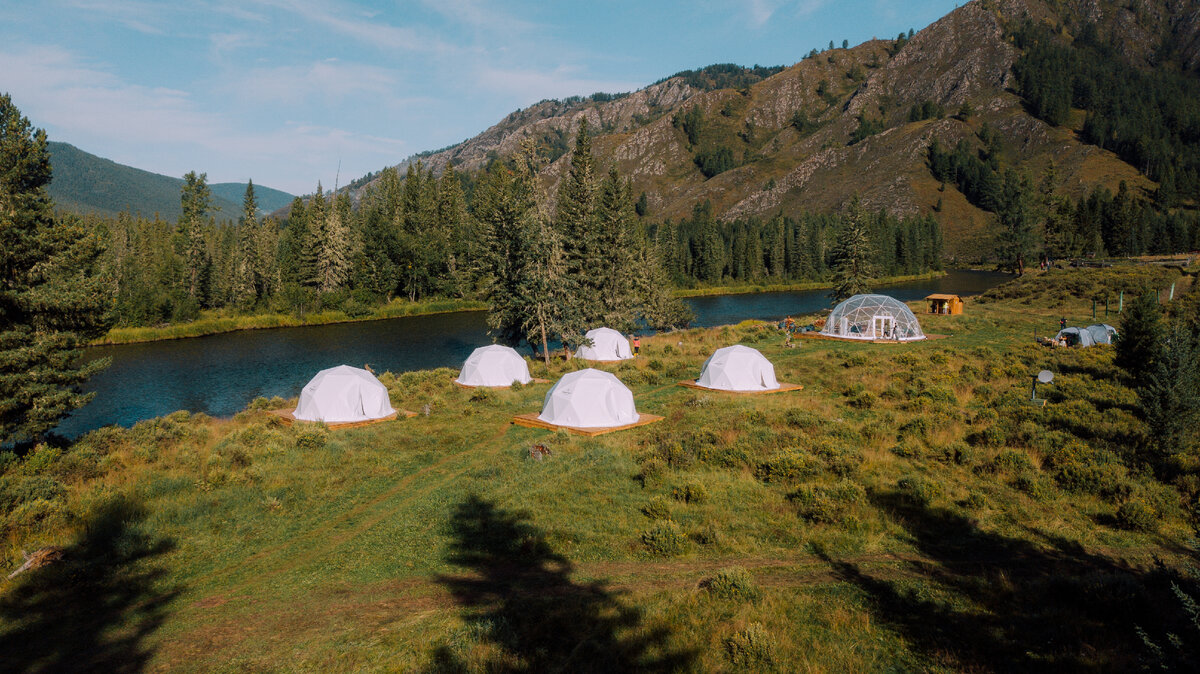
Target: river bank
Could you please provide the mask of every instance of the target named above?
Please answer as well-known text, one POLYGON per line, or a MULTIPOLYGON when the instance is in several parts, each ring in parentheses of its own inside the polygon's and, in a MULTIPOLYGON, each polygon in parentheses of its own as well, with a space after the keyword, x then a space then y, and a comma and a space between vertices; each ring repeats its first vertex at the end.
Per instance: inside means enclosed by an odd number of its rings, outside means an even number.
MULTIPOLYGON (((482 311, 488 308, 486 302, 463 299, 439 299, 414 302, 396 299, 366 315, 351 316, 341 311, 327 311, 299 316, 277 313, 241 315, 223 311, 204 311, 198 320, 185 323, 142 327, 119 327, 111 329, 106 335, 91 342, 88 346, 104 346, 190 338, 246 330, 327 325, 359 322, 467 311, 482 311)), ((764 284, 677 289, 673 294, 680 299, 701 297, 831 289, 832 284, 827 282, 803 282, 786 284, 764 284)), ((943 271, 924 274, 880 278, 876 283, 881 286, 940 278, 947 274, 943 271)))

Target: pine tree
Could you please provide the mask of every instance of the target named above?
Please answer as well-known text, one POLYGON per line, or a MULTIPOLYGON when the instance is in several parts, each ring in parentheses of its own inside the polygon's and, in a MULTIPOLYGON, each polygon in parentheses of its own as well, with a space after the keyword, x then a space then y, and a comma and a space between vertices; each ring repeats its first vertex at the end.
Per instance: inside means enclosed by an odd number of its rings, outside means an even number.
POLYGON ((328 206, 324 196, 322 186, 319 181, 316 192, 305 208, 305 221, 304 236, 300 243, 298 262, 298 276, 300 283, 315 290, 321 286, 322 278, 321 253, 325 245, 328 214, 328 206))
POLYGON ((867 216, 856 196, 852 201, 833 251, 834 272, 833 277, 834 288, 830 296, 835 304, 857 294, 867 293, 870 289, 869 282, 877 273, 872 261, 875 252, 867 232, 867 216))
POLYGON ((233 304, 244 309, 251 307, 257 301, 261 285, 258 275, 259 268, 257 240, 258 228, 257 205, 252 180, 248 182, 243 201, 243 210, 237 229, 237 248, 234 260, 232 294, 233 304))
POLYGON ((79 386, 109 363, 105 358, 82 364, 80 345, 108 330, 111 289, 98 274, 102 249, 96 236, 75 216, 55 220, 52 203, 46 191, 52 176, 45 131, 33 129, 7 95, 0 95, 0 445, 39 439, 66 414, 86 404, 95 395, 79 393, 79 386))
POLYGON ((446 243, 445 264, 447 275, 446 289, 450 294, 462 297, 471 293, 478 270, 475 264, 478 255, 479 242, 466 209, 465 200, 459 178, 452 166, 447 165, 437 184, 437 195, 435 213, 435 228, 446 243))
POLYGON ((1166 328, 1156 292, 1152 290, 1140 295, 1131 302, 1129 307, 1123 312, 1116 345, 1114 363, 1126 371, 1130 382, 1135 386, 1142 385, 1156 369, 1163 356, 1163 345, 1166 328))
POLYGON ((562 242, 566 276, 564 283, 571 285, 571 291, 578 299, 578 305, 584 320, 599 321, 605 312, 598 294, 600 280, 605 272, 604 253, 599 247, 596 220, 597 195, 594 159, 591 153, 591 143, 588 123, 585 117, 580 123, 567 175, 563 179, 559 190, 555 223, 562 242))
POLYGON ((1153 363, 1149 366, 1141 381, 1136 382, 1141 413, 1147 424, 1160 461, 1191 446, 1190 440, 1200 434, 1197 430, 1200 426, 1200 341, 1196 332, 1182 320, 1176 319, 1163 331, 1164 345, 1159 347, 1153 363))
POLYGON ((601 324, 622 331, 628 331, 636 327, 636 297, 634 293, 634 281, 636 274, 633 244, 634 215, 631 197, 616 168, 612 166, 600 186, 597 198, 595 222, 595 241, 597 254, 603 257, 604 269, 598 278, 594 288, 600 308, 599 316, 594 318, 601 324))
POLYGON ((197 174, 193 171, 184 175, 185 184, 181 189, 181 205, 182 211, 179 222, 179 227, 184 243, 184 255, 187 273, 186 289, 189 296, 199 302, 203 302, 205 279, 210 262, 203 227, 203 222, 211 206, 211 193, 208 187, 206 174, 197 174))
POLYGON ((349 213, 349 203, 347 195, 343 194, 334 197, 328 208, 317 251, 317 287, 322 292, 332 292, 345 286, 350 276, 350 263, 354 248, 347 220, 349 213))

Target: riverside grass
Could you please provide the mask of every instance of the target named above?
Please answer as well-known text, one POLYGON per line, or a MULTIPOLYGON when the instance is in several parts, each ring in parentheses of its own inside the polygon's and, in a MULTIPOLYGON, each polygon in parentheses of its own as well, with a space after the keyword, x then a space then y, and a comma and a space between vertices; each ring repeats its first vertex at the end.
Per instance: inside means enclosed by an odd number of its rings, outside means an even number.
MULTIPOLYGON (((1190 589, 1182 572, 1193 524, 1185 496, 1107 455, 1142 432, 1107 349, 1049 349, 1032 344, 1033 328, 1049 333, 1063 312, 1073 322, 1089 316, 1090 300, 1039 308, 1012 297, 968 305, 964 316, 920 316, 925 328, 951 338, 892 347, 822 340, 784 349, 782 333, 757 321, 649 337, 636 360, 605 366, 633 389, 639 411, 666 415, 660 424, 593 439, 512 426, 510 416, 539 409, 545 389, 463 390, 446 369, 381 376, 397 406, 430 409, 429 415, 346 432, 277 424, 266 411, 283 402, 260 400, 229 421, 179 412, 125 429, 101 428, 62 451, 47 446, 4 464, 5 517, 4 569, 20 565, 20 550, 63 544, 69 561, 0 584, 0 666, 31 670, 34 662, 183 671, 434 671, 679 669, 684 671, 1131 670, 1146 656, 1134 626, 1157 638, 1173 629, 1171 581, 1190 589), (724 397, 677 387, 715 348, 734 343, 751 344, 774 362, 779 377, 807 384, 790 396, 724 397), (1030 372, 1055 370, 1047 408, 1025 407, 1030 372), (745 569, 755 593, 709 592, 731 566, 745 569), (1118 514, 1130 502, 1152 521, 1126 527, 1118 514), (535 442, 553 450, 545 461, 528 458, 535 442)), ((530 363, 534 375, 552 379, 585 363, 530 363)))
MULTIPOLYGON (((242 314, 231 309, 205 310, 197 320, 184 323, 144 327, 114 327, 102 337, 93 341, 91 345, 114 345, 196 337, 245 330, 321 325, 465 311, 480 311, 488 309, 486 302, 464 299, 433 299, 413 302, 398 298, 376 308, 370 314, 363 316, 351 316, 341 311, 329 311, 310 313, 303 316, 279 313, 257 314, 242 314)), ((675 290, 674 296, 681 298, 705 296, 810 290, 830 288, 832 284, 821 282, 806 282, 790 284, 767 284, 705 287, 675 290)), ((882 278, 876 282, 883 285, 944 277, 945 271, 923 274, 882 278)))

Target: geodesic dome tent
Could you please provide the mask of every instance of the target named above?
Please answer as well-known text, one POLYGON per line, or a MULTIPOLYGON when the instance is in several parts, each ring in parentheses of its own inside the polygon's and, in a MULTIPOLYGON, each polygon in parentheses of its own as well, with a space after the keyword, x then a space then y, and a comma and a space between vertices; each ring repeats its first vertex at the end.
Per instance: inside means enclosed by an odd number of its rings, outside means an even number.
POLYGON ((874 294, 859 294, 851 297, 836 306, 828 318, 821 334, 825 336, 847 339, 913 341, 926 338, 915 315, 905 304, 889 296, 874 294))
POLYGON ((1094 344, 1112 344, 1117 335, 1117 331, 1115 327, 1107 324, 1094 324, 1087 326, 1086 330, 1090 333, 1094 344))
POLYGON ((758 350, 742 345, 733 345, 716 350, 705 363, 700 376, 695 383, 706 388, 731 391, 759 391, 779 388, 779 383, 776 378, 773 365, 758 350))
POLYGON ((397 412, 391 407, 387 389, 374 375, 365 370, 345 365, 319 371, 302 390, 297 407, 293 413, 294 419, 332 423, 342 423, 366 421, 385 418, 397 412))
POLYGON ((1087 328, 1069 327, 1059 331, 1054 338, 1057 340, 1063 340, 1067 346, 1074 347, 1090 347, 1095 345, 1095 341, 1091 332, 1087 328))
POLYGON ((596 361, 616 361, 634 358, 627 338, 618 331, 605 327, 589 330, 584 337, 592 341, 592 346, 581 346, 577 353, 577 357, 587 360, 596 361))
POLYGON ((546 394, 542 411, 537 419, 554 425, 584 428, 600 428, 620 426, 639 422, 639 415, 635 407, 632 393, 614 374, 590 368, 565 374, 546 394))
POLYGON ((464 363, 456 382, 465 386, 508 387, 516 381, 526 385, 532 381, 526 361, 511 347, 500 345, 488 345, 474 350, 464 363))

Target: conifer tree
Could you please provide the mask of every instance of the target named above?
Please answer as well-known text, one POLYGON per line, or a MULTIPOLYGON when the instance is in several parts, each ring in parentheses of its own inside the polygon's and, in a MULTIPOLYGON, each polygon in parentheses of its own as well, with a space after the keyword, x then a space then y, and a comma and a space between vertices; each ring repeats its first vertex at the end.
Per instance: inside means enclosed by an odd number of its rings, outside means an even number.
POLYGON ((585 117, 580 122, 568 172, 560 186, 556 208, 556 228, 561 237, 566 271, 565 283, 571 285, 585 320, 599 320, 604 313, 597 294, 599 281, 605 271, 603 251, 599 249, 596 221, 596 183, 594 159, 591 153, 591 143, 588 123, 585 117))
POLYGON ((834 287, 830 296, 835 304, 855 295, 869 292, 871 280, 877 273, 872 260, 875 252, 868 234, 867 220, 868 216, 855 196, 851 203, 842 228, 838 235, 833 252, 833 279, 834 287))
POLYGON ((1163 344, 1158 348, 1153 361, 1136 382, 1140 411, 1147 424, 1157 455, 1156 460, 1161 461, 1191 446, 1190 440, 1200 436, 1200 341, 1196 331, 1183 320, 1176 318, 1162 332, 1163 344))
POLYGON ((95 394, 81 394, 78 386, 109 363, 105 358, 82 364, 80 345, 108 330, 111 301, 110 287, 101 279, 98 268, 102 249, 96 236, 75 216, 55 220, 52 203, 46 190, 52 176, 45 132, 32 126, 6 95, 0 95, 0 445, 39 439, 66 414, 86 404, 95 394))
POLYGON ((344 193, 334 197, 328 208, 317 250, 317 287, 322 292, 331 292, 344 287, 350 276, 350 263, 353 245, 347 221, 349 206, 348 198, 344 193))
POLYGON ((207 250, 203 227, 203 222, 211 206, 211 193, 208 187, 206 174, 197 174, 193 171, 184 175, 185 183, 181 190, 181 206, 182 210, 179 222, 179 228, 183 238, 185 263, 187 272, 186 287, 188 295, 195 300, 202 302, 205 278, 210 261, 207 250))
POLYGON ((1000 190, 999 205, 996 210, 1000 223, 1000 236, 998 250, 1001 260, 1010 270, 1019 275, 1023 275, 1026 262, 1033 253, 1036 245, 1033 208, 1032 187, 1027 176, 1019 175, 1010 168, 1005 174, 1000 190))
POLYGON ((1162 351, 1166 328, 1156 291, 1150 290, 1136 297, 1123 313, 1119 328, 1119 337, 1115 346, 1114 364, 1125 370, 1131 383, 1135 386, 1143 385, 1155 370, 1163 355, 1162 351))
POLYGON ((600 311, 595 318, 600 324, 622 331, 632 330, 636 325, 636 299, 634 287, 636 273, 633 244, 634 215, 631 196, 616 169, 612 166, 600 186, 596 205, 595 234, 596 252, 603 257, 604 267, 596 281, 594 290, 600 311))
POLYGON ((257 206, 252 180, 248 182, 243 201, 243 210, 237 229, 237 248, 234 260, 232 295, 234 304, 244 309, 250 307, 256 302, 261 285, 258 276, 259 268, 257 240, 258 230, 257 206))
POLYGON ((300 244, 298 264, 298 278, 303 285, 316 289, 321 286, 322 278, 321 254, 325 244, 328 213, 328 206, 324 196, 322 186, 319 181, 316 192, 305 208, 305 224, 304 237, 300 244))

